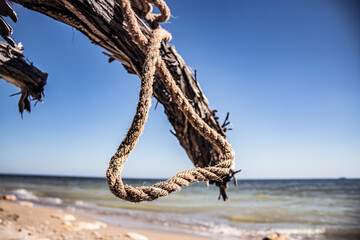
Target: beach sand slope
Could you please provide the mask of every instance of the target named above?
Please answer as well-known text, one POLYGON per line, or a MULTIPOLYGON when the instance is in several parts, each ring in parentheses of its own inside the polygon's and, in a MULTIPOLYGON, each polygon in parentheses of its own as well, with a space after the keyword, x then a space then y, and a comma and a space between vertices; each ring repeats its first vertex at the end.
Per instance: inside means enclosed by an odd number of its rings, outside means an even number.
POLYGON ((209 238, 200 237, 184 234, 180 234, 168 232, 155 232, 138 229, 128 229, 110 225, 99 221, 61 210, 34 206, 28 202, 19 202, 4 200, 0 200, 0 235, 2 240, 13 240, 18 239, 35 240, 49 240, 76 239, 97 240, 104 239, 109 240, 122 239, 127 240, 131 239, 140 240, 181 240, 185 239, 190 240, 204 240, 209 238))

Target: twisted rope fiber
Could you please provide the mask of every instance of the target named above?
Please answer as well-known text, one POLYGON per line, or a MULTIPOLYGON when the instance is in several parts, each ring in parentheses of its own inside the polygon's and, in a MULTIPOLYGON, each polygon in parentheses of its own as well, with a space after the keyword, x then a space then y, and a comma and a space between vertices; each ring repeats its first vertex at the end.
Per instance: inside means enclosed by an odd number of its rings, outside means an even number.
POLYGON ((162 41, 170 41, 171 35, 166 31, 158 26, 158 22, 166 22, 170 15, 170 11, 163 0, 147 0, 143 1, 135 0, 117 0, 123 12, 125 21, 131 34, 132 34, 136 43, 146 54, 139 96, 139 100, 131 126, 126 136, 120 145, 117 151, 110 160, 109 167, 107 171, 107 181, 110 189, 114 195, 122 199, 133 202, 147 201, 151 201, 167 195, 172 192, 177 191, 193 182, 202 181, 223 181, 223 179, 232 175, 234 168, 234 152, 228 142, 219 134, 205 123, 197 114, 175 82, 160 55, 160 48, 162 41), (159 74, 165 86, 180 109, 194 128, 220 152, 220 162, 214 166, 202 168, 197 167, 177 173, 174 177, 166 181, 157 183, 152 186, 133 187, 123 184, 121 177, 123 165, 134 148, 139 138, 143 131, 151 104, 151 97, 153 93, 152 87, 156 71, 159 74), (153 36, 149 42, 140 29, 132 6, 136 8, 140 11, 144 11, 141 15, 146 16, 145 20, 154 26, 153 36), (152 9, 151 4, 154 4, 160 11, 159 15, 149 13, 152 9))

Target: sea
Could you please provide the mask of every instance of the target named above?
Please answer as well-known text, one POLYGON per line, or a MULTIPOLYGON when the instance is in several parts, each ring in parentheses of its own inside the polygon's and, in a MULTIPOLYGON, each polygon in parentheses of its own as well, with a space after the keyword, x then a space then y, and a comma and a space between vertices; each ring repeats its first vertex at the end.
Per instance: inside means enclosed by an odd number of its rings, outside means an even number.
MULTIPOLYGON (((289 235, 293 239, 326 240, 360 239, 360 179, 293 179, 271 180, 238 180, 238 186, 230 185, 228 191, 229 201, 218 200, 218 188, 211 185, 208 189, 205 183, 194 183, 178 192, 152 202, 132 203, 118 199, 111 194, 104 178, 9 175, 0 175, 0 194, 15 194, 19 200, 30 201, 39 206, 58 208, 93 218, 117 226, 139 228, 166 232, 170 231, 209 237, 213 239, 231 240, 236 239, 258 240, 263 239, 266 235, 277 232, 289 235)), ((162 179, 124 179, 125 183, 135 186, 152 185, 162 179)))

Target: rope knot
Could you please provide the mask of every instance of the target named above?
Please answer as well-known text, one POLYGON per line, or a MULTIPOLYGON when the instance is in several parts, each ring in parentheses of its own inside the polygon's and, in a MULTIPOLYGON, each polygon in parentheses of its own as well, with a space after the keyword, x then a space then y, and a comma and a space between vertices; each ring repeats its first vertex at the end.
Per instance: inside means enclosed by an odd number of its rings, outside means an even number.
POLYGON ((131 0, 131 5, 136 14, 142 19, 144 19, 149 25, 152 29, 154 29, 158 27, 160 22, 165 22, 169 19, 170 15, 170 10, 166 3, 162 0, 131 0), (156 14, 152 13, 153 9, 152 5, 156 6, 160 12, 160 14, 156 14))

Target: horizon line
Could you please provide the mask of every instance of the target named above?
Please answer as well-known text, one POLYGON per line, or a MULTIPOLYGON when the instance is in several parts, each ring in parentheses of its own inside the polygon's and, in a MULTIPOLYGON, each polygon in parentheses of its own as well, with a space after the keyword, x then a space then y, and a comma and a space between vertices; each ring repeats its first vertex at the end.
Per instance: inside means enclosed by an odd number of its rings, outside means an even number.
MULTIPOLYGON (((351 180, 355 180, 359 179, 360 181, 360 177, 349 177, 341 176, 339 177, 330 177, 326 178, 320 177, 310 177, 296 178, 298 177, 292 178, 246 178, 240 179, 238 177, 238 181, 247 180, 347 180, 345 179, 351 180)), ((26 173, 6 173, 0 172, 0 176, 15 176, 36 177, 52 177, 57 178, 55 177, 70 178, 89 178, 106 179, 106 177, 98 176, 84 176, 78 175, 80 176, 74 175, 54 175, 26 173)), ((130 180, 165 180, 170 178, 152 177, 123 177, 123 179, 130 180)))

